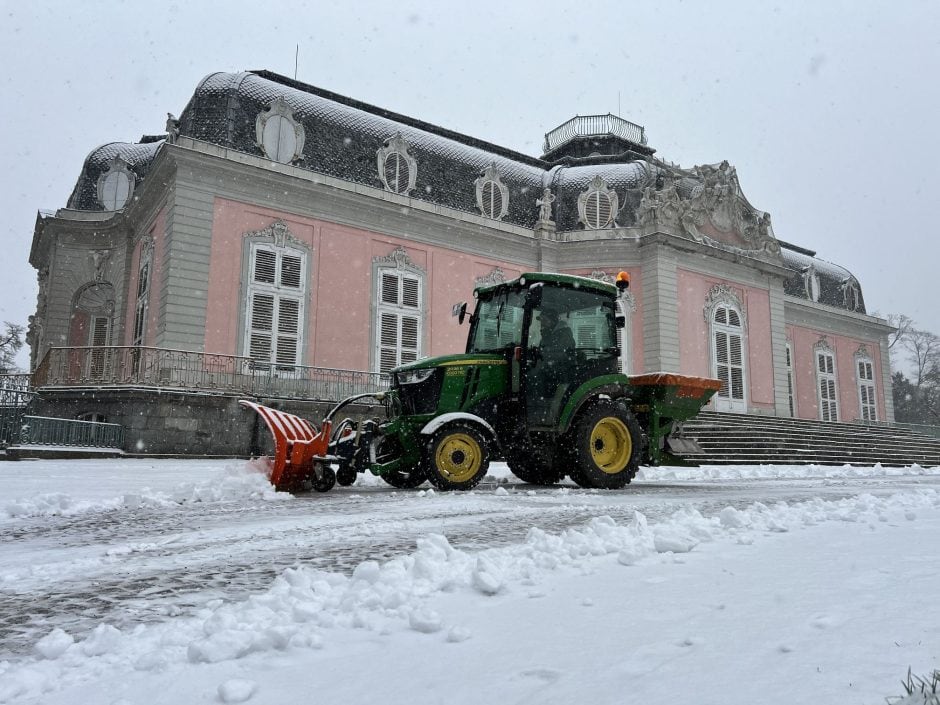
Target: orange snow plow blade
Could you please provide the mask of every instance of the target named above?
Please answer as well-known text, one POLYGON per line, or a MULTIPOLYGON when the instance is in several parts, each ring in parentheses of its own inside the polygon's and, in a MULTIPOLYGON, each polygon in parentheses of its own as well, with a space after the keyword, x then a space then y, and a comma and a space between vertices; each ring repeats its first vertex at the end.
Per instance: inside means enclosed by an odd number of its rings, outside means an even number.
POLYGON ((320 492, 332 488, 332 483, 324 488, 323 478, 318 476, 315 464, 320 464, 320 473, 334 473, 326 464, 329 460, 327 453, 332 424, 326 420, 319 432, 309 421, 298 416, 245 400, 240 400, 239 405, 253 410, 262 418, 274 438, 275 454, 273 459, 269 458, 270 468, 269 480, 277 491, 297 491, 309 483, 320 492))

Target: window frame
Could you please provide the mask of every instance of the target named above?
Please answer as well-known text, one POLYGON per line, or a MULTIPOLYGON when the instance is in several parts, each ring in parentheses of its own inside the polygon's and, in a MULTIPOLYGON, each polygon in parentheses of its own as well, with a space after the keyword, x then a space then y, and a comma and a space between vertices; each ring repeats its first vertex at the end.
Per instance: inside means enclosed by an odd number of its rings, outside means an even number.
POLYGON ((840 418, 838 372, 835 351, 826 344, 817 344, 814 350, 814 358, 818 415, 819 420, 833 422, 838 422, 840 418), (831 372, 829 369, 830 365, 824 363, 827 360, 831 361, 831 372), (824 396, 824 389, 828 396, 824 396), (819 365, 822 360, 823 366, 819 365))
POLYGON ((260 374, 275 371, 289 371, 303 365, 308 344, 307 321, 310 294, 312 290, 312 256, 306 245, 292 237, 284 221, 276 221, 268 228, 245 235, 243 255, 243 297, 240 309, 241 323, 240 345, 243 356, 249 360, 250 371, 260 374), (274 256, 273 281, 257 280, 258 252, 266 252, 274 256), (261 297, 270 297, 270 329, 255 326, 256 303, 261 297), (289 286, 284 283, 285 258, 297 259, 299 263, 294 273, 298 286, 289 286), (280 357, 282 340, 294 339, 293 361, 289 362, 280 357), (253 338, 259 339, 268 336, 267 355, 263 358, 254 353, 253 338), (280 330, 283 315, 297 317, 292 331, 280 330), (296 310, 292 313, 287 302, 296 303, 296 310))
MULTIPOLYGON (((583 192, 579 193, 578 202, 579 221, 586 229, 595 230, 601 230, 616 227, 616 216, 619 209, 619 199, 615 190, 611 189, 605 181, 598 174, 588 185, 583 192), (607 204, 609 208, 609 216, 606 221, 602 223, 596 218, 593 222, 589 216, 589 205, 594 198, 598 203, 602 196, 607 199, 607 204)), ((599 206, 596 212, 600 212, 599 206)))
POLYGON ((403 196, 407 196, 415 189, 417 176, 417 162, 409 152, 409 145, 400 132, 396 134, 387 140, 384 146, 377 150, 377 164, 378 176, 386 191, 403 196), (397 188, 393 188, 388 179, 386 171, 387 160, 394 155, 400 167, 403 161, 408 169, 407 183, 403 187, 400 178, 395 179, 397 188))
POLYGON ((305 141, 305 129, 302 123, 295 118, 295 112, 283 98, 279 97, 273 100, 267 110, 260 112, 256 118, 255 143, 265 157, 273 162, 284 164, 291 164, 302 158, 305 141), (293 152, 289 157, 281 158, 280 151, 273 155, 269 153, 265 141, 266 128, 272 119, 277 119, 278 131, 278 151, 280 147, 282 131, 293 128, 295 142, 293 152))
MULTIPOLYGON (((120 156, 116 156, 112 160, 107 170, 99 175, 96 185, 96 195, 99 203, 106 212, 117 212, 123 210, 133 197, 136 183, 136 177, 126 161, 120 156), (108 194, 110 187, 109 185, 114 179, 123 178, 126 185, 127 192, 123 200, 119 202, 116 196, 112 202, 108 194)), ((115 197, 118 192, 115 187, 115 197)))
POLYGON ((859 407, 860 420, 875 422, 879 421, 877 403, 878 397, 875 379, 875 368, 874 361, 867 351, 860 351, 855 357, 856 383, 859 407), (869 375, 866 379, 862 373, 866 366, 869 375), (864 388, 869 388, 866 394, 864 388))
POLYGON ((396 367, 421 359, 425 353, 426 273, 412 262, 403 247, 399 247, 388 257, 376 257, 373 261, 372 325, 371 370, 377 373, 386 373, 396 367), (395 321, 395 342, 391 343, 383 338, 385 317, 393 317, 395 321), (393 277, 397 280, 395 302, 386 300, 385 277, 393 277), (405 321, 414 321, 414 346, 404 346, 405 321), (405 294, 406 282, 414 282, 414 306, 410 305, 405 294), (393 361, 389 359, 388 352, 392 352, 393 361))
POLYGON ((484 217, 495 220, 500 220, 508 214, 509 202, 509 189, 502 180, 494 162, 474 182, 477 207, 484 217), (500 200, 498 210, 494 208, 493 199, 498 191, 500 200), (490 190, 489 203, 487 203, 487 186, 490 190))

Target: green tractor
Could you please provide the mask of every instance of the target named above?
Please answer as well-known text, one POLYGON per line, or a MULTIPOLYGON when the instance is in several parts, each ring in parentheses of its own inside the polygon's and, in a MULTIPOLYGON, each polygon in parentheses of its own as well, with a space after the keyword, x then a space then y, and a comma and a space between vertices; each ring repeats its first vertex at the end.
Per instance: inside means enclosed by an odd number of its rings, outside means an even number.
MULTIPOLYGON (((323 421, 331 436, 327 453, 317 458, 317 489, 323 489, 324 465, 333 464, 339 484, 351 485, 359 473, 369 471, 398 488, 415 488, 426 480, 441 490, 469 490, 480 482, 493 458, 503 458, 516 476, 528 484, 551 485, 568 476, 581 487, 611 489, 623 487, 635 476, 639 465, 678 460, 670 451, 689 451, 688 439, 667 440, 678 423, 696 414, 720 386, 719 380, 663 373, 629 376, 621 373, 617 329, 625 324, 617 312, 618 289, 626 288, 630 279, 622 272, 615 285, 583 277, 544 273, 527 273, 512 281, 477 287, 465 353, 425 359, 393 369, 389 391, 352 397, 338 404, 323 421), (371 396, 385 403, 385 420, 332 422, 338 412, 349 403, 371 396)), ((461 325, 466 317, 466 302, 453 307, 461 325)))

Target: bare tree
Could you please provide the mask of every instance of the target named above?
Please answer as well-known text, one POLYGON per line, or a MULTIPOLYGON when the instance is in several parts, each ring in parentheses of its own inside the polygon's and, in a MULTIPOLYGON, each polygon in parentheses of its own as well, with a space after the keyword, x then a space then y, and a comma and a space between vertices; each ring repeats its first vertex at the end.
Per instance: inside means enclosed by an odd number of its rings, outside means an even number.
POLYGON ((928 331, 911 329, 902 344, 909 354, 908 360, 912 366, 915 387, 920 387, 932 377, 936 377, 936 374, 930 374, 940 368, 940 336, 928 331))
POLYGON ((914 320, 903 314, 889 314, 886 318, 889 324, 895 327, 895 331, 889 335, 888 348, 890 351, 896 347, 902 347, 914 329, 914 320))
POLYGON ((24 326, 7 322, 4 322, 5 329, 0 335, 0 373, 7 373, 15 370, 15 359, 16 353, 20 350, 23 345, 23 335, 25 330, 24 326))

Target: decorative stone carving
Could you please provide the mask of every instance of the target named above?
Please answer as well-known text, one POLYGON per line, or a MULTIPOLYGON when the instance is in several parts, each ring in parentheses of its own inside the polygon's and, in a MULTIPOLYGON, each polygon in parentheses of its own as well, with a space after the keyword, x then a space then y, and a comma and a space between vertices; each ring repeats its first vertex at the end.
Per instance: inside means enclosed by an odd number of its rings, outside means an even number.
POLYGON ((111 249, 104 249, 100 250, 94 250, 89 253, 93 263, 94 275, 94 282, 101 282, 104 278, 105 270, 110 260, 112 253, 111 249))
POLYGON ((377 163, 379 176, 386 189, 395 193, 406 195, 415 188, 416 182, 417 168, 416 159, 408 152, 409 146, 400 133, 396 134, 388 140, 385 145, 377 151, 377 163), (407 164, 407 185, 403 187, 399 183, 397 189, 389 182, 386 170, 386 161, 392 154, 396 154, 407 164))
POLYGON ((735 170, 726 160, 717 165, 700 165, 687 172, 683 171, 660 175, 657 185, 649 185, 643 189, 636 211, 636 221, 638 226, 656 226, 675 229, 698 242, 713 241, 701 230, 707 225, 721 233, 737 233, 747 244, 746 251, 762 250, 772 254, 780 253, 779 245, 773 233, 769 214, 755 210, 748 204, 741 191, 735 170))
POLYGON ((509 190, 502 181, 494 162, 486 168, 483 174, 474 181, 477 206, 485 216, 498 220, 502 219, 508 213, 509 197, 509 190), (485 189, 486 183, 492 183, 494 188, 499 191, 499 199, 498 212, 490 207, 485 189))
POLYGON ((827 336, 821 335, 819 339, 814 345, 814 352, 824 352, 835 355, 835 351, 830 342, 827 336))
POLYGON ((145 261, 151 259, 154 247, 154 239, 152 235, 148 234, 141 237, 141 246, 139 258, 140 261, 145 261))
POLYGON ((278 219, 266 227, 260 230, 245 233, 243 238, 265 239, 273 243, 276 248, 283 249, 288 247, 309 250, 310 248, 308 244, 294 237, 285 221, 278 219))
POLYGON ((725 305, 734 308, 738 313, 741 319, 742 327, 746 327, 746 315, 740 298, 736 292, 730 287, 724 284, 716 284, 711 288, 706 296, 703 312, 706 323, 710 325, 712 323, 715 309, 720 305, 725 305))
POLYGON ((168 112, 167 115, 167 119, 165 129, 167 134, 166 139, 166 144, 176 144, 178 140, 179 135, 180 121, 173 114, 168 112))
POLYGON ((544 224, 554 224, 552 213, 552 205, 557 198, 552 194, 551 189, 546 187, 543 190, 541 198, 536 200, 536 205, 539 206, 539 223, 544 224))
POLYGON ((410 270, 414 272, 423 274, 426 271, 413 262, 408 255, 404 247, 398 246, 389 256, 377 256, 373 258, 373 264, 380 266, 392 267, 403 270, 410 270))
POLYGON ((872 357, 866 344, 861 344, 855 353, 856 361, 861 360, 871 361, 872 357))
POLYGON ((815 266, 811 264, 802 270, 802 276, 804 284, 805 293, 810 300, 814 302, 818 301, 820 293, 820 280, 817 272, 815 266))
POLYGON ((506 281, 505 274, 501 268, 497 267, 485 275, 475 278, 475 285, 493 285, 502 283, 506 281))

